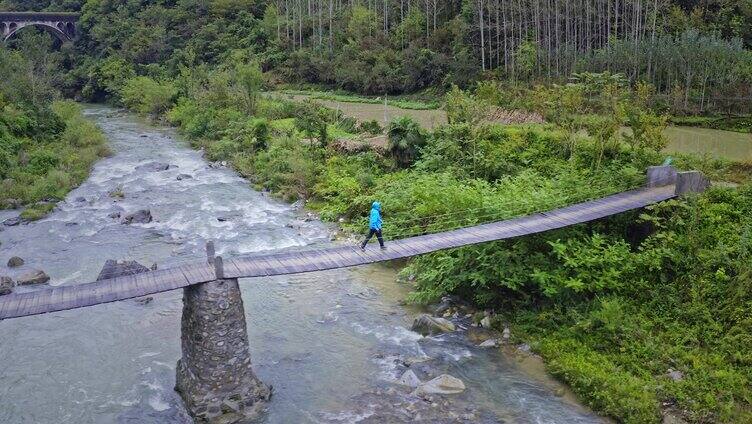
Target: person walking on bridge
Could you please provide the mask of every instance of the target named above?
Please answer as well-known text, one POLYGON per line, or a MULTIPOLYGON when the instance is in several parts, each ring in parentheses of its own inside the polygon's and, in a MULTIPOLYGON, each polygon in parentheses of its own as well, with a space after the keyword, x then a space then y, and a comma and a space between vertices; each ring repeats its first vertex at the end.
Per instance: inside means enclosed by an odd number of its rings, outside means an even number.
POLYGON ((369 227, 369 231, 367 236, 361 245, 360 248, 364 251, 367 244, 373 236, 374 234, 376 235, 381 248, 381 249, 385 249, 384 241, 382 235, 382 228, 381 205, 378 201, 374 201, 370 212, 369 227))

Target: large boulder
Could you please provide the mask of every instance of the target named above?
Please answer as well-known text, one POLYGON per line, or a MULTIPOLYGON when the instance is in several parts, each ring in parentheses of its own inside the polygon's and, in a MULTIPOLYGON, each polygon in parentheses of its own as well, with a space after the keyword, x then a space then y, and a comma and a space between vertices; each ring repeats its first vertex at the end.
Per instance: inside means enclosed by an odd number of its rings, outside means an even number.
POLYGON ((3 221, 3 225, 8 226, 15 226, 19 225, 22 221, 22 218, 18 217, 11 217, 13 218, 9 218, 3 221))
POLYGON ((0 278, 0 296, 6 295, 12 293, 13 281, 10 277, 2 276, 0 278))
POLYGON ((22 275, 17 279, 16 284, 20 286, 23 285, 27 285, 42 284, 48 282, 51 278, 43 271, 39 270, 35 270, 22 275))
POLYGON ((151 162, 144 164, 140 165, 135 168, 136 171, 155 172, 164 171, 170 168, 172 166, 166 163, 156 162, 151 162))
POLYGON ((419 333, 423 335, 431 335, 452 332, 456 329, 454 324, 446 319, 432 316, 427 314, 422 314, 414 320, 411 330, 419 333))
POLYGON ((122 261, 116 261, 111 259, 106 261, 96 280, 97 281, 113 278, 121 276, 132 275, 150 271, 150 269, 135 261, 130 261, 126 260, 122 261))
POLYGON ((398 384, 414 388, 416 388, 423 383, 421 381, 412 370, 406 370, 403 374, 398 381, 398 384))
POLYGON ((462 380, 446 374, 443 374, 435 378, 419 385, 414 393, 418 395, 431 394, 455 394, 463 392, 466 388, 462 380))
POLYGON ((127 215, 124 217, 123 222, 124 224, 143 223, 148 223, 152 221, 152 216, 150 210, 146 209, 143 209, 127 215))
POLYGON ((24 264, 24 260, 21 258, 16 256, 12 256, 8 261, 7 266, 12 268, 21 266, 24 264))

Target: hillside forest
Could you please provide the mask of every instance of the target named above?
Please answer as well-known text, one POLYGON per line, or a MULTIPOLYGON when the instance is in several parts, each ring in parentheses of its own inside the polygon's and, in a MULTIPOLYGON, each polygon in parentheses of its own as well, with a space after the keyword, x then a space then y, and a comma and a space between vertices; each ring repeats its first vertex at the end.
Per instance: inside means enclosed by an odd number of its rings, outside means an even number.
POLYGON ((699 169, 715 183, 709 191, 611 218, 527 237, 443 251, 402 263, 401 283, 413 285, 408 301, 427 306, 453 294, 492 314, 495 329, 511 328, 513 343, 526 343, 545 361, 548 371, 571 386, 582 402, 621 423, 658 423, 668 414, 690 423, 752 423, 752 163, 690 154, 666 154, 665 129, 671 122, 749 132, 752 124, 752 0, 96 0, 0 0, 0 9, 80 12, 78 40, 64 44, 32 29, 13 38, 0 51, 0 70, 14 78, 0 82, 0 156, 3 196, 30 206, 27 218, 40 218, 81 181, 96 158, 108 154, 103 138, 69 99, 112 104, 175 127, 210 161, 226 162, 255 186, 288 201, 298 200, 346 233, 362 233, 370 203, 378 199, 386 209, 384 233, 392 240, 543 211, 641 186, 647 166, 670 163, 680 169, 699 169), (311 99, 294 99, 300 93, 353 102, 395 104, 406 110, 443 110, 447 121, 429 129, 406 115, 387 122, 357 120, 311 99), (489 111, 513 112, 522 118, 511 123, 490 119, 489 111), (682 379, 668 378, 667 370, 680 370, 682 379))

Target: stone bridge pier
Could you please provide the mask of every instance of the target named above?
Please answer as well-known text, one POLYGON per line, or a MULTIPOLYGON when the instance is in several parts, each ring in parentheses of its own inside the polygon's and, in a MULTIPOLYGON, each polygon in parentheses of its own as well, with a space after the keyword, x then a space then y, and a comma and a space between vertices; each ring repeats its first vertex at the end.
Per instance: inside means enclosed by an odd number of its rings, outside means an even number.
POLYGON ((190 414, 200 423, 231 423, 242 422, 257 416, 271 395, 271 388, 262 383, 253 372, 243 303, 237 279, 224 278, 222 258, 214 256, 214 248, 211 242, 206 245, 210 263, 214 264, 217 280, 184 288, 181 333, 182 358, 177 363, 176 390, 183 399, 190 414))

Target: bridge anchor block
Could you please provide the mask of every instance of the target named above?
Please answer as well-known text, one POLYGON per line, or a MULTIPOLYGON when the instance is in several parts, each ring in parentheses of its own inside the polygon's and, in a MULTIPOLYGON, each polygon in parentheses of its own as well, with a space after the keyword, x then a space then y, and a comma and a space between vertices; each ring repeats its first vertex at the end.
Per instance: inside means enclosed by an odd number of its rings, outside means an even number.
MULTIPOLYGON (((177 364, 175 389, 181 396, 189 412, 198 423, 231 423, 243 421, 258 415, 266 400, 270 398, 271 388, 262 383, 253 373, 243 303, 237 279, 222 279, 221 262, 210 256, 210 263, 218 265, 218 280, 184 288, 181 334, 182 357, 177 364)), ((213 245, 210 253, 213 257, 213 245)))

